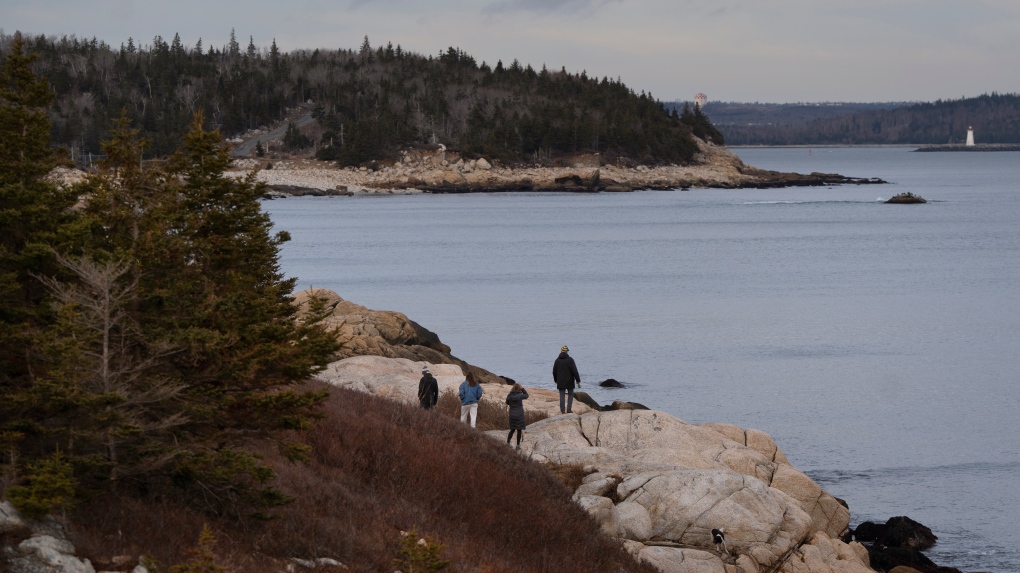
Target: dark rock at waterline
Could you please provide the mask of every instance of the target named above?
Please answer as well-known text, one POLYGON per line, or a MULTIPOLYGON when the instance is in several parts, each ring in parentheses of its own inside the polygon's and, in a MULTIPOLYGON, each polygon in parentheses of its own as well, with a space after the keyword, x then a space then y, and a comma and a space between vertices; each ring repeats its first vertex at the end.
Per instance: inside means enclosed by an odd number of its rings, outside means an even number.
POLYGON ((929 528, 905 516, 891 517, 885 524, 878 524, 868 521, 861 523, 853 532, 854 537, 857 541, 871 543, 876 546, 923 551, 934 546, 938 538, 929 528))
POLYGON ((326 196, 347 196, 352 194, 345 185, 337 185, 333 190, 327 190, 300 186, 286 185, 270 185, 266 188, 270 190, 267 194, 273 194, 278 197, 289 196, 313 196, 317 197, 326 196))
POLYGON ((617 400, 608 405, 601 408, 602 411, 629 410, 649 410, 649 408, 639 403, 622 401, 617 400))
POLYGON ((938 566, 921 552, 935 545, 937 538, 929 528, 905 516, 895 516, 883 524, 868 521, 860 523, 852 532, 853 538, 865 544, 868 549, 871 565, 876 571, 890 571, 897 567, 909 567, 921 573, 959 573, 958 569, 938 566))
POLYGON ((574 395, 574 399, 582 403, 596 411, 601 411, 602 407, 586 392, 575 391, 574 395))
POLYGON ((934 534, 931 529, 905 516, 891 517, 886 524, 886 530, 876 543, 889 547, 909 548, 921 551, 928 549, 935 545, 938 538, 934 534))
POLYGON ((516 382, 514 379, 504 376, 500 375, 499 378, 501 378, 505 384, 510 385, 516 384, 516 382))
POLYGON ((616 380, 612 378, 610 378, 599 383, 599 387, 621 388, 625 387, 623 383, 616 380))
POLYGON ((884 202, 887 204, 920 204, 927 203, 926 199, 908 192, 904 193, 898 194, 884 202))
POLYGON ((852 531, 853 539, 862 542, 874 542, 885 532, 886 526, 885 524, 879 524, 869 521, 865 521, 860 524, 852 531))
POLYGON ((910 549, 887 547, 878 547, 870 546, 868 550, 871 568, 877 571, 891 571, 897 567, 909 567, 921 573, 962 573, 959 569, 939 566, 919 551, 910 549))

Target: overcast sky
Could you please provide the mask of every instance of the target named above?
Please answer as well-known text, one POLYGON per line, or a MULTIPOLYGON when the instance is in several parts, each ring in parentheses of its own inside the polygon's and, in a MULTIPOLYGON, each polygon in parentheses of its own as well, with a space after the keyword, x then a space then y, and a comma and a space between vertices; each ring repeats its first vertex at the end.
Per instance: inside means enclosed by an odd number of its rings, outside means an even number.
POLYGON ((374 47, 390 42, 417 53, 435 54, 451 45, 491 64, 499 59, 578 72, 585 69, 589 75, 619 77, 636 91, 645 91, 662 100, 691 100, 696 92, 705 92, 711 100, 778 102, 817 101, 923 101, 974 96, 989 92, 1020 93, 1020 0, 298 0, 233 2, 181 0, 150 2, 127 0, 0 0, 0 27, 4 31, 97 37, 117 47, 129 37, 148 45, 156 34, 169 41, 178 32, 185 43, 224 46, 233 27, 243 48, 251 35, 258 46, 267 46, 275 38, 280 48, 357 48, 366 34, 374 47))

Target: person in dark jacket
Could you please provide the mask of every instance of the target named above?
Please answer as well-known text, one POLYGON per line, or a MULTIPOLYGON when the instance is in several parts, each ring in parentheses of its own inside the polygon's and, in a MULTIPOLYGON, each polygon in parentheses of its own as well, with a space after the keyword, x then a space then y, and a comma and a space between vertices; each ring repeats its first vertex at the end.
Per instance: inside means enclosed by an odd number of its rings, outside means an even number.
POLYGON ((575 362, 568 354, 568 347, 564 344, 559 355, 555 361, 552 372, 560 397, 560 409, 561 413, 568 413, 572 412, 572 404, 574 395, 575 381, 577 387, 580 388, 581 382, 575 362), (566 407, 564 407, 564 401, 565 395, 567 396, 566 407))
POLYGON ((424 365, 422 369, 422 376, 419 383, 418 391, 418 395, 421 407, 425 409, 431 409, 437 404, 439 391, 438 387, 438 383, 429 370, 428 365, 424 365))
POLYGON ((506 399, 506 403, 509 407, 508 412, 510 429, 507 439, 507 444, 510 445, 512 436, 517 432, 516 449, 520 449, 520 445, 522 437, 522 433, 526 428, 525 416, 522 401, 529 398, 527 391, 519 384, 515 383, 512 388, 506 399))

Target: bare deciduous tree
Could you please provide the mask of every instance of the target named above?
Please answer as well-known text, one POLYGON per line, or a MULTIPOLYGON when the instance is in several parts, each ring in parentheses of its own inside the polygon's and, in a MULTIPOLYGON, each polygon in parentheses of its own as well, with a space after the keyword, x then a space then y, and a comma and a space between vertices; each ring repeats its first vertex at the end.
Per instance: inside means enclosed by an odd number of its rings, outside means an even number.
POLYGON ((94 398, 95 408, 100 409, 91 416, 99 424, 97 438, 102 441, 107 459, 112 465, 111 481, 138 471, 145 471, 162 462, 150 456, 142 460, 121 460, 120 451, 128 444, 150 449, 146 442, 187 421, 182 413, 164 407, 184 390, 184 385, 161 373, 165 359, 175 351, 169 345, 148 342, 130 313, 135 302, 137 282, 131 278, 132 262, 116 260, 98 262, 87 256, 74 258, 57 255, 59 264, 74 277, 73 281, 64 282, 50 277, 40 277, 63 310, 65 325, 77 334, 78 363, 86 366, 76 371, 77 385, 94 398))

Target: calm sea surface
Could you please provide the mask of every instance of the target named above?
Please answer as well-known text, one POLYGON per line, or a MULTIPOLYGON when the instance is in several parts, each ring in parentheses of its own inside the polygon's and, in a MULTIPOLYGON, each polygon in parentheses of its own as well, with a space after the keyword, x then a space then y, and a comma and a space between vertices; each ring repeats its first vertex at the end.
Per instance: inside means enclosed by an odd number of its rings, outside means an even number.
POLYGON ((294 237, 283 249, 283 271, 299 278, 299 288, 324 287, 369 308, 400 311, 440 335, 458 357, 528 385, 552 387, 551 367, 561 345, 569 344, 587 390, 601 403, 622 399, 640 402, 691 422, 728 422, 769 432, 794 464, 851 505, 853 524, 905 514, 930 527, 941 540, 928 555, 938 563, 968 571, 1020 572, 1020 193, 1020 153, 914 153, 904 149, 735 149, 747 163, 769 169, 882 178, 892 185, 778 190, 702 190, 616 194, 489 194, 285 199, 264 203, 276 226, 294 237), (883 205, 880 200, 905 190, 924 196, 927 205, 883 205), (626 389, 600 389, 597 382, 611 377, 626 383, 626 389))

